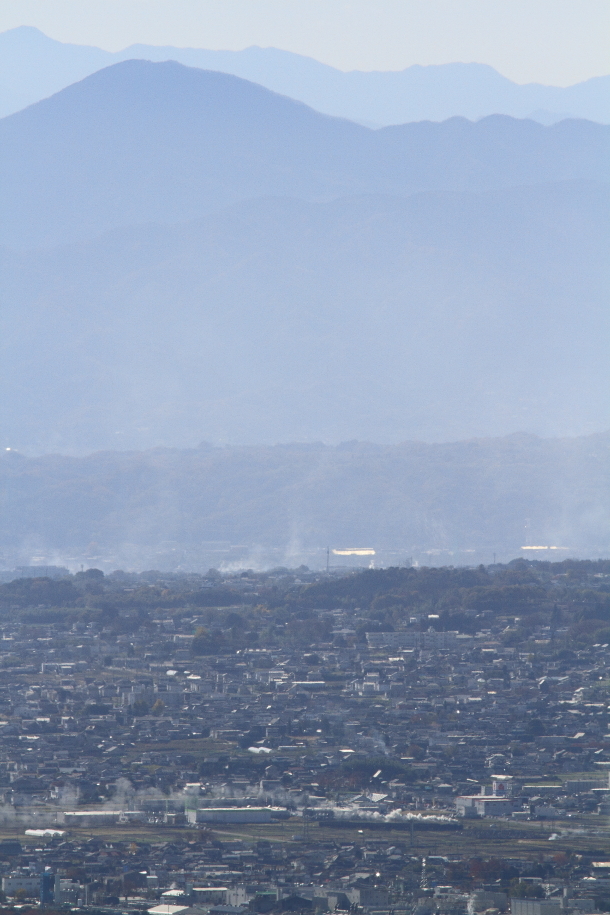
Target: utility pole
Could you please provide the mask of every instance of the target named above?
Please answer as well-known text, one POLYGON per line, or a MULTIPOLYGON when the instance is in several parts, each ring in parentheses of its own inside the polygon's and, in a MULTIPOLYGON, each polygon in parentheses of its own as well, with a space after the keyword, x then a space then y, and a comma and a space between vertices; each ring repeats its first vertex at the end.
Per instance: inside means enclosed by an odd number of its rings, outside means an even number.
POLYGON ((420 886, 420 890, 428 890, 428 885, 426 869, 426 859, 425 855, 422 859, 422 868, 420 886))

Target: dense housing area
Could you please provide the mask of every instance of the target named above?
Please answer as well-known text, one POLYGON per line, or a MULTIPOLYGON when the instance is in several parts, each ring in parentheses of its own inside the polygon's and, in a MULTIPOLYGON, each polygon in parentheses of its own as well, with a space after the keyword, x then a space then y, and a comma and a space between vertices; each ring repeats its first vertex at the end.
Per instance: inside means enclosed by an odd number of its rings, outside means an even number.
POLYGON ((610 910, 610 739, 608 721, 610 617, 610 562, 531 563, 520 560, 491 567, 312 572, 306 568, 228 575, 104 574, 92 568, 72 576, 62 569, 16 570, 0 586, 0 861, 5 904, 147 912, 157 915, 237 915, 254 912, 470 913, 512 910, 513 915, 553 915, 610 910))

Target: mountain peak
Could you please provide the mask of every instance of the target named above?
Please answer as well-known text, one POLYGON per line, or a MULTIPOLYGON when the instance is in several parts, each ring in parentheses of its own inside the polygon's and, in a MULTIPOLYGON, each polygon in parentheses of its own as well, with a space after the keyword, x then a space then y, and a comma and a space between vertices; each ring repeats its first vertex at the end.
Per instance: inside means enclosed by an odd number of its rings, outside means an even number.
POLYGON ((52 244, 91 237, 113 227, 151 221, 165 223, 197 218, 230 203, 269 195, 318 200, 368 193, 404 196, 421 191, 470 191, 576 179, 604 180, 608 174, 608 127, 586 122, 565 122, 563 127, 549 128, 503 115, 490 116, 476 124, 457 116, 443 123, 415 123, 374 131, 351 122, 324 115, 300 103, 235 75, 188 67, 174 61, 128 60, 111 65, 0 122, 0 168, 5 181, 1 243, 12 245, 52 244))
POLYGON ((252 46, 240 51, 231 51, 151 46, 136 44, 116 53, 95 48, 63 43, 50 38, 32 26, 22 26, 0 34, 0 108, 0 117, 14 112, 57 91, 105 66, 134 57, 157 61, 172 59, 188 66, 234 74, 304 103, 321 112, 372 126, 384 126, 422 120, 442 121, 456 114, 474 120, 495 112, 523 118, 540 110, 544 122, 563 113, 604 123, 610 122, 609 89, 610 77, 598 77, 567 88, 531 84, 522 86, 515 84, 488 65, 472 62, 425 65, 415 64, 398 71, 344 72, 314 59, 277 48, 252 46))

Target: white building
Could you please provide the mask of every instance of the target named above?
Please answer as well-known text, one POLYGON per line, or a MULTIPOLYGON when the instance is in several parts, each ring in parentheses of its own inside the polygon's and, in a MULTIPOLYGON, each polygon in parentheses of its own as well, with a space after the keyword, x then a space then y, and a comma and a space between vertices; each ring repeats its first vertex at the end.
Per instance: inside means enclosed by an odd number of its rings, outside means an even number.
POLYGON ((412 649, 435 650, 451 649, 455 647, 458 635, 458 631, 438 631, 431 628, 427 631, 407 630, 395 632, 366 633, 367 644, 371 648, 412 649))
POLYGON ((41 876, 16 875, 2 877, 2 891, 8 896, 14 896, 17 892, 22 891, 29 897, 36 897, 40 895, 41 887, 41 876))
POLYGON ((561 915, 562 910, 561 901, 550 899, 529 899, 511 898, 511 915, 561 915))
POLYGON ((281 819, 288 818, 289 814, 285 808, 277 807, 207 807, 198 809, 191 809, 187 811, 187 820, 191 825, 206 823, 244 824, 251 823, 270 823, 275 819, 281 819))
POLYGON ((455 801, 456 811, 460 816, 469 817, 510 816, 513 810, 513 801, 509 798, 501 796, 478 794, 479 795, 458 796, 455 801))

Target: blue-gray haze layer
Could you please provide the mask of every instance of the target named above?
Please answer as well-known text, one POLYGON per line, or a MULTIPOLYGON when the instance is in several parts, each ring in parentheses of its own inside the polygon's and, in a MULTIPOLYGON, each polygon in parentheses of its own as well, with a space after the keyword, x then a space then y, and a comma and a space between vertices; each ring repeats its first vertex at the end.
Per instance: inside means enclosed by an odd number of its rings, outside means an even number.
MULTIPOLYGON (((519 555, 536 559, 607 556, 610 545, 610 434, 564 440, 542 439, 527 435, 435 445, 412 442, 389 446, 349 442, 333 448, 321 444, 216 448, 205 444, 192 450, 154 449, 147 452, 103 452, 78 459, 54 455, 31 459, 11 452, 0 455, 0 490, 4 507, 0 523, 0 550, 5 568, 29 563, 34 555, 58 565, 87 563, 109 571, 118 567, 171 570, 307 564, 318 568, 326 562, 326 546, 376 548, 378 563, 395 565, 409 557, 423 565, 460 565, 511 559, 519 555), (546 546, 546 550, 523 550, 527 545, 546 546)), ((348 561, 333 555, 333 563, 348 561)))
POLYGON ((609 128, 586 121, 565 121, 551 127, 495 115, 474 124, 463 119, 374 130, 329 117, 239 78, 166 63, 120 63, 0 122, 0 169, 3 199, 2 424, 3 446, 34 452, 193 445, 204 439, 219 442, 447 440, 525 431, 545 435, 584 435, 609 427, 607 269, 609 128))

